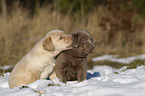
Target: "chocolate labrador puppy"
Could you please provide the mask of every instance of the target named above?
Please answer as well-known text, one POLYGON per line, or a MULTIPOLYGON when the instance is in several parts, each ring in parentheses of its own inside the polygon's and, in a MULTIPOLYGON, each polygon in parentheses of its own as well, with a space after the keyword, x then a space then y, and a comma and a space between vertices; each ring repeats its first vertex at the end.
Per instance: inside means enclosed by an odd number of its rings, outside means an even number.
POLYGON ((88 54, 92 53, 94 49, 93 39, 90 33, 82 29, 80 29, 76 31, 71 34, 74 38, 74 40, 72 44, 73 48, 70 50, 64 51, 59 54, 56 58, 57 59, 55 65, 55 69, 56 75, 59 79, 61 81, 65 83, 67 82, 65 81, 71 81, 78 80, 80 82, 86 79, 87 73, 87 58, 88 54))

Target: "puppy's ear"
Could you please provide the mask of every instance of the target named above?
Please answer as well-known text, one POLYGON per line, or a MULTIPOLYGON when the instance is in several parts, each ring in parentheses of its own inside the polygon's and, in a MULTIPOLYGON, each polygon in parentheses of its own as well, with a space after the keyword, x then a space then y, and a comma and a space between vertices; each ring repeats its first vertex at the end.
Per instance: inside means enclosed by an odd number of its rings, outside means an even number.
POLYGON ((74 38, 72 45, 74 47, 78 48, 79 46, 79 41, 80 43, 78 34, 74 33, 73 33, 71 34, 74 38))
POLYGON ((51 39, 51 37, 48 37, 44 39, 43 44, 43 48, 48 51, 54 51, 55 49, 54 45, 51 39))

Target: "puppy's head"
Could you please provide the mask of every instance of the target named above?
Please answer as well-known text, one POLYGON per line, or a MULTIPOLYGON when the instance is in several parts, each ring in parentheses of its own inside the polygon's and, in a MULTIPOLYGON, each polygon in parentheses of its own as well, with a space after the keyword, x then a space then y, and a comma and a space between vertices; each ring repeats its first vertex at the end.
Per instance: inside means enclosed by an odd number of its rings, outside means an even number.
POLYGON ((70 45, 71 45, 73 41, 73 37, 70 35, 66 35, 63 31, 59 30, 55 30, 48 32, 43 41, 43 48, 48 51, 59 51, 59 52, 63 50, 66 50, 71 49, 70 45))
POLYGON ((92 37, 90 33, 85 30, 81 29, 80 29, 76 31, 75 31, 71 34, 74 38, 74 40, 72 46, 78 49, 81 53, 88 54, 93 52, 94 50, 93 38, 92 37))

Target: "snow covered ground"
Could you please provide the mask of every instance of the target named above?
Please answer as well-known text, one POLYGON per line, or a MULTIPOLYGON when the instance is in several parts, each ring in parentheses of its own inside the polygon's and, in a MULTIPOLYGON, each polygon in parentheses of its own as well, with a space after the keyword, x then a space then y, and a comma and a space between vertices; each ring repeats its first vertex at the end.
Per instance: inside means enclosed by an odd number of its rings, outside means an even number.
POLYGON ((141 54, 143 55, 129 57, 125 58, 116 58, 120 56, 115 55, 105 55, 98 57, 92 58, 92 60, 96 62, 97 61, 101 61, 108 60, 109 61, 121 63, 128 64, 133 61, 137 59, 143 60, 144 58, 145 60, 145 54, 141 54))
MULTIPOLYGON (((88 73, 87 80, 84 81, 79 83, 77 81, 67 82, 67 84, 62 83, 57 80, 59 79, 54 79, 53 82, 49 80, 38 80, 28 85, 31 88, 25 88, 21 89, 17 88, 9 89, 8 84, 8 78, 10 74, 11 73, 7 73, 3 76, 5 77, 0 77, 0 96, 145 96, 145 66, 140 66, 136 68, 138 69, 131 69, 126 71, 122 71, 126 67, 120 68, 122 69, 117 69, 107 66, 93 66, 95 67, 92 70, 88 70, 88 73), (56 84, 56 86, 47 86, 50 84, 56 84), (118 72, 120 74, 115 74, 114 72, 118 72), (61 86, 57 86, 58 83, 61 86)), ((116 56, 111 57, 111 54, 109 58, 105 57, 105 59, 111 60, 114 58, 117 60, 116 56)), ((123 59, 122 57, 122 60, 132 62, 128 60, 130 59, 125 58, 123 59)), ((104 57, 102 55, 102 61, 104 57)))

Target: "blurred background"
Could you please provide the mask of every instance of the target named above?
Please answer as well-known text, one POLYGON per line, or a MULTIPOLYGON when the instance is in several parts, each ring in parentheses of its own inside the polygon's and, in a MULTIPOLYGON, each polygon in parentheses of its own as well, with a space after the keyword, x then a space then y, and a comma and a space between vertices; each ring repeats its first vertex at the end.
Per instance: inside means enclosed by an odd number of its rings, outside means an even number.
MULTIPOLYGON (((118 55, 122 57, 133 56, 145 53, 145 0, 0 0, 0 67, 7 65, 14 66, 39 40, 45 36, 47 32, 54 29, 58 29, 63 30, 68 34, 78 29, 84 29, 90 32, 94 39, 95 48, 95 52, 88 57, 88 68, 92 68, 92 66, 98 63, 91 61, 91 57, 96 57, 105 54, 114 54, 118 55)), ((107 64, 114 67, 119 68, 124 65, 121 64, 113 65, 113 63, 104 62, 102 63, 99 62, 99 64, 107 64)), ((2 69, 1 72, 5 72, 2 69)))

